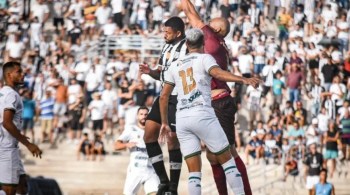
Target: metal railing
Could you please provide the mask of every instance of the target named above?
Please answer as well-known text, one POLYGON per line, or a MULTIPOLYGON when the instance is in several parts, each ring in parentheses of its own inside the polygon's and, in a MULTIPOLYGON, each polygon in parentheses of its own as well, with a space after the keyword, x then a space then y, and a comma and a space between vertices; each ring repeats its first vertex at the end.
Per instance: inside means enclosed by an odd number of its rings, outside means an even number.
POLYGON ((99 45, 100 49, 104 54, 104 56, 110 56, 110 54, 117 50, 135 50, 140 52, 141 61, 142 60, 146 59, 144 58, 155 57, 159 57, 159 55, 162 49, 164 42, 163 38, 160 36, 153 36, 131 35, 113 35, 111 36, 105 36, 100 38, 99 45))

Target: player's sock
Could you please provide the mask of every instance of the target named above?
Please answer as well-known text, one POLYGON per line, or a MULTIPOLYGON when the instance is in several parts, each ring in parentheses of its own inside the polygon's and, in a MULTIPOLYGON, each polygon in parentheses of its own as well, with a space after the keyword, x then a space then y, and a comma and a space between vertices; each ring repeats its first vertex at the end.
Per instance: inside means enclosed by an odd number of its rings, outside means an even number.
POLYGON ((248 195, 252 195, 251 187, 250 186, 249 179, 247 173, 246 167, 244 163, 238 155, 236 158, 234 158, 237 168, 240 173, 242 177, 244 188, 245 194, 248 195))
POLYGON ((223 164, 222 165, 223 168, 226 176, 227 181, 229 185, 233 191, 235 195, 244 195, 244 188, 242 179, 241 175, 238 170, 236 166, 235 162, 233 158, 232 158, 223 164))
POLYGON ((211 165, 214 178, 219 195, 226 195, 228 194, 226 180, 226 176, 222 166, 219 164, 213 164, 215 165, 211 165))
POLYGON ((146 143, 146 147, 149 158, 155 171, 159 178, 161 183, 166 184, 170 183, 169 182, 169 179, 166 172, 164 164, 163 159, 162 151, 158 142, 154 142, 150 143, 146 143))
POLYGON ((201 195, 201 172, 191 172, 189 173, 188 186, 188 190, 189 194, 194 195, 201 195))
POLYGON ((169 190, 172 192, 176 192, 177 194, 177 190, 180 177, 182 162, 182 155, 180 149, 176 149, 174 150, 169 150, 170 171, 170 183, 169 190))

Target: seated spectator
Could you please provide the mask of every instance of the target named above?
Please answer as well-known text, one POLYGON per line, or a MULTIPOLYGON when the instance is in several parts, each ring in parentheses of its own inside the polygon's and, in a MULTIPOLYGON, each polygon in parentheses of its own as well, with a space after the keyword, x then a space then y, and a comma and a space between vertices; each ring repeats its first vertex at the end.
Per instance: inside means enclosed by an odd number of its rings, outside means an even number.
POLYGON ((314 140, 315 142, 319 142, 319 133, 318 124, 318 120, 317 118, 313 118, 312 120, 312 124, 308 126, 307 130, 306 131, 306 139, 309 140, 314 140))
POLYGON ((267 163, 268 164, 270 158, 274 160, 273 161, 279 164, 281 156, 279 152, 276 140, 274 140, 271 133, 267 133, 264 140, 264 156, 267 163))
POLYGON ((82 153, 84 156, 85 161, 90 159, 92 144, 88 137, 88 134, 86 133, 84 133, 81 141, 78 147, 77 158, 77 160, 80 160, 80 154, 82 153))
POLYGON ((257 133, 254 131, 252 131, 251 134, 252 139, 251 139, 246 147, 245 151, 246 159, 246 164, 249 165, 249 155, 258 162, 264 155, 263 141, 258 139, 257 137, 257 133))
POLYGON ((277 124, 274 124, 269 132, 272 136, 272 138, 276 141, 276 145, 280 147, 281 147, 282 143, 282 139, 283 131, 280 129, 279 129, 277 124))
POLYGON ((286 162, 284 166, 285 166, 285 172, 284 176, 283 181, 287 181, 286 180, 289 174, 290 175, 295 176, 299 174, 298 166, 297 166, 298 164, 296 160, 294 159, 292 155, 288 155, 287 160, 286 158, 286 162))
POLYGON ((103 141, 101 140, 101 136, 97 134, 96 136, 95 134, 95 139, 93 143, 92 141, 91 148, 92 160, 94 161, 96 159, 96 155, 100 156, 99 157, 99 161, 102 161, 104 158, 105 152, 106 154, 103 141))
POLYGON ((299 136, 303 138, 305 135, 305 131, 300 127, 298 122, 296 120, 293 124, 293 126, 289 129, 288 133, 288 137, 289 141, 291 144, 292 145, 293 145, 299 136))

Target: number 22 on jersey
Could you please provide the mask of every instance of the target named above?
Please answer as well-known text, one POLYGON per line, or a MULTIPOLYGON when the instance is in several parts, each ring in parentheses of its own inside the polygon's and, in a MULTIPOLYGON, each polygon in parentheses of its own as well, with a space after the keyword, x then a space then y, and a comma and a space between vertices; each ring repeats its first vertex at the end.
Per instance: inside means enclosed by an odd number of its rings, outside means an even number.
POLYGON ((183 70, 179 71, 179 76, 181 77, 183 89, 184 95, 186 95, 194 89, 195 89, 196 85, 196 83, 193 77, 193 69, 194 68, 190 67, 185 70, 187 71, 183 70), (189 78, 190 84, 188 84, 187 79, 188 78, 189 78))

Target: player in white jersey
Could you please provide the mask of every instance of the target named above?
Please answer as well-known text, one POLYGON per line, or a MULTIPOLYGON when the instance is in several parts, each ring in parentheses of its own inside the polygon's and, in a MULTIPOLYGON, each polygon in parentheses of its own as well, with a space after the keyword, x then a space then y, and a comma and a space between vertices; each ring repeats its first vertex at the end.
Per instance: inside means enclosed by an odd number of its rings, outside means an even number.
POLYGON ((126 126, 123 132, 117 140, 115 148, 118 150, 128 148, 130 149, 130 160, 127 172, 127 176, 125 182, 123 193, 125 195, 136 195, 143 183, 145 194, 155 195, 158 189, 159 180, 149 160, 147 152, 145 143, 143 140, 146 118, 148 114, 148 107, 143 106, 138 109, 137 114, 137 125, 132 125, 126 126))
MULTIPOLYGON (((222 70, 211 55, 207 54, 203 54, 204 38, 203 32, 198 29, 191 29, 186 32, 186 42, 189 54, 170 67, 169 71, 165 74, 165 83, 160 98, 160 106, 162 122, 161 131, 159 139, 163 143, 167 138, 171 136, 167 118, 168 106, 168 97, 175 87, 178 94, 178 100, 176 118, 177 137, 180 143, 180 148, 189 169, 189 178, 188 182, 189 194, 194 195, 201 194, 201 156, 200 158, 201 148, 200 141, 202 140, 212 153, 217 155, 217 159, 224 169, 227 181, 235 194, 244 194, 244 189, 242 179, 229 149, 230 145, 211 105, 211 77, 224 81, 237 82, 237 77, 226 71, 222 70)), ((243 78, 243 83, 252 85, 256 88, 260 80, 253 78, 249 79, 243 78)))
POLYGON ((8 62, 3 65, 3 76, 5 83, 4 87, 0 89, 0 185, 2 190, 8 195, 23 194, 27 194, 27 187, 26 178, 22 162, 21 161, 19 153, 18 142, 19 142, 26 146, 31 153, 36 157, 41 157, 42 152, 37 146, 29 142, 25 136, 20 133, 20 129, 22 128, 22 117, 23 103, 21 98, 16 89, 19 85, 24 84, 24 74, 19 62, 8 62))

